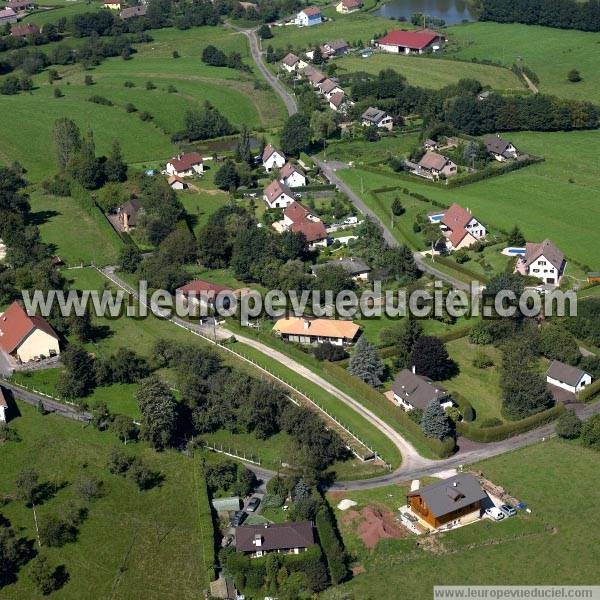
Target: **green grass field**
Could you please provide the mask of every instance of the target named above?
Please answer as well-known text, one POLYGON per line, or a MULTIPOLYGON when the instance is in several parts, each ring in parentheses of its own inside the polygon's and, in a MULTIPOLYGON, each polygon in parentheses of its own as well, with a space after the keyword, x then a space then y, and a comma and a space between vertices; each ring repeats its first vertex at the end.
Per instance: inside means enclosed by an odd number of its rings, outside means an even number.
MULTIPOLYGON (((519 149, 545 157, 545 162, 511 173, 461 187, 450 189, 424 184, 417 180, 377 174, 357 169, 338 171, 338 175, 358 192, 396 184, 448 205, 455 202, 467 207, 487 225, 499 229, 509 230, 517 223, 529 241, 540 241, 547 237, 553 240, 567 256, 595 269, 600 263, 600 250, 597 243, 596 223, 600 217, 600 208, 595 199, 600 187, 596 174, 600 168, 600 131, 556 133, 521 132, 507 135, 519 149)), ((367 201, 369 194, 362 194, 367 201)))
POLYGON ((597 103, 599 98, 600 74, 598 67, 598 45, 600 41, 600 33, 591 33, 573 30, 566 30, 517 24, 504 24, 481 22, 449 27, 448 32, 451 42, 447 54, 468 60, 472 58, 492 60, 509 67, 520 60, 537 74, 540 80, 539 87, 540 91, 557 95, 561 97, 587 100, 597 103), (578 69, 584 79, 578 83, 570 83, 567 79, 567 73, 572 69, 578 69))
POLYGON ((16 159, 27 168, 29 181, 37 181, 51 174, 55 168, 52 135, 53 122, 60 117, 67 116, 73 119, 83 131, 91 128, 94 133, 98 153, 106 153, 115 137, 120 140, 126 162, 136 164, 163 163, 177 150, 169 136, 182 129, 184 112, 189 108, 211 102, 236 126, 246 125, 256 129, 277 126, 283 117, 282 104, 270 90, 254 90, 255 75, 230 69, 206 66, 200 59, 202 49, 209 44, 215 44, 226 52, 239 52, 246 60, 249 55, 246 39, 241 35, 215 27, 203 27, 183 31, 167 29, 152 32, 153 42, 137 45, 137 52, 129 62, 119 58, 106 59, 99 67, 86 71, 79 65, 57 68, 63 79, 49 85, 46 71, 33 78, 36 86, 31 93, 4 97, 3 103, 13 116, 0 133, 0 161, 10 165, 16 159), (102 96, 112 101, 115 106, 104 106, 87 101, 92 94, 102 96), (153 121, 142 122, 138 114, 145 110, 153 116, 153 121), (83 85, 85 75, 91 75, 96 83, 90 86, 83 85), (127 113, 124 106, 133 103, 139 112, 127 113), (59 87, 65 97, 53 98, 54 87, 59 87), (146 81, 152 81, 157 89, 145 90, 146 81), (124 88, 125 81, 132 81, 136 87, 124 88), (179 51, 180 59, 171 58, 174 50, 179 51), (175 86, 176 92, 168 93, 168 86, 175 86))
POLYGON ((60 19, 64 17, 69 18, 75 15, 87 12, 91 12, 102 8, 102 3, 98 2, 69 2, 65 3, 59 0, 43 0, 43 7, 52 7, 51 9, 43 10, 39 10, 25 17, 24 21, 36 23, 41 26, 48 23, 55 23, 60 19))
POLYGON ((410 84, 421 87, 437 89, 455 83, 460 79, 466 78, 478 80, 482 85, 498 90, 523 90, 523 86, 515 74, 508 70, 495 66, 483 65, 472 63, 463 63, 449 62, 445 60, 413 56, 405 56, 376 53, 367 58, 363 58, 356 54, 341 58, 335 62, 339 67, 338 73, 363 71, 377 75, 383 69, 393 69, 405 77, 410 84))
MULTIPOLYGON (((600 518, 598 503, 591 500, 597 497, 599 453, 563 441, 551 440, 474 465, 488 478, 528 505, 533 512, 529 515, 524 513, 500 523, 486 521, 432 537, 430 543, 418 547, 414 536, 401 540, 382 540, 372 553, 354 539, 349 539, 349 545, 357 555, 357 563, 363 571, 339 589, 323 594, 324 599, 344 597, 371 600, 388 597, 392 588, 397 598, 431 598, 433 585, 536 585, 566 585, 599 584, 596 547, 600 542, 600 532, 589 525, 600 518), (573 489, 577 489, 576 500, 573 489)), ((391 491, 395 505, 400 499, 391 491)))
MULTIPOLYGON (((54 415, 41 416, 30 406, 18 404, 20 414, 12 422, 22 441, 6 443, 2 448, 2 469, 0 473, 0 488, 9 501, 0 510, 21 537, 35 539, 33 512, 20 501, 10 499, 15 487, 15 479, 21 469, 33 467, 39 474, 41 483, 49 482, 60 486, 55 496, 36 508, 40 524, 48 515, 60 513, 71 499, 79 503, 73 487, 74 480, 82 476, 94 476, 102 480, 104 495, 89 504, 89 516, 80 527, 77 541, 58 548, 44 548, 44 553, 53 564, 64 564, 70 579, 55 597, 76 600, 87 597, 135 600, 144 597, 177 599, 198 597, 199 591, 208 587, 208 569, 214 564, 212 523, 206 491, 200 472, 199 458, 193 459, 171 450, 158 454, 142 443, 126 445, 127 452, 141 456, 150 469, 160 472, 165 477, 161 485, 140 493, 130 480, 109 473, 106 466, 109 449, 119 441, 113 436, 54 415)), ((17 583, 3 588, 0 595, 7 600, 42 598, 27 576, 29 567, 25 566, 20 571, 17 583)))
POLYGON ((54 253, 60 256, 67 265, 89 264, 93 262, 98 265, 115 264, 122 241, 100 210, 93 205, 88 204, 86 209, 82 204, 81 195, 89 195, 83 189, 74 197, 63 198, 46 195, 39 189, 29 195, 34 218, 39 225, 42 238, 46 244, 50 244, 54 253))

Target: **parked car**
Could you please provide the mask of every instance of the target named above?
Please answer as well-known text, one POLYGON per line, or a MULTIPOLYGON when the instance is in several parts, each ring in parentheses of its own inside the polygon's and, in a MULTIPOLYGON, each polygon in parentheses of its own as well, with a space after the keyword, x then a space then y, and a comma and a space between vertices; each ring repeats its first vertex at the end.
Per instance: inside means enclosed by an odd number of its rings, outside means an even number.
POLYGON ((498 508, 494 506, 485 510, 485 515, 492 519, 492 520, 499 521, 503 520, 505 517, 504 513, 498 508))
POLYGON ((510 517, 515 515, 516 514, 516 510, 512 507, 508 505, 504 504, 500 506, 499 507, 500 511, 507 517, 510 517))
POLYGON ((236 527, 240 525, 245 519, 247 515, 246 511, 240 510, 235 513, 231 521, 231 525, 232 527, 236 527))
POLYGON ((246 509, 248 512, 255 512, 258 507, 260 503, 260 498, 259 498, 255 496, 249 501, 247 506, 246 509))

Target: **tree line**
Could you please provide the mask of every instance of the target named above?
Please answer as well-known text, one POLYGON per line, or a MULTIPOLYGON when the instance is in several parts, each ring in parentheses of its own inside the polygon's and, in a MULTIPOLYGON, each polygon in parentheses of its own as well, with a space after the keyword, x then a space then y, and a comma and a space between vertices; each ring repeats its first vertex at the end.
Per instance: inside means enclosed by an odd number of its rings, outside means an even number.
POLYGON ((481 9, 480 20, 487 21, 493 21, 501 23, 521 23, 529 25, 540 25, 564 29, 575 29, 595 32, 600 31, 600 2, 596 0, 588 0, 580 2, 576 0, 481 0, 481 9))

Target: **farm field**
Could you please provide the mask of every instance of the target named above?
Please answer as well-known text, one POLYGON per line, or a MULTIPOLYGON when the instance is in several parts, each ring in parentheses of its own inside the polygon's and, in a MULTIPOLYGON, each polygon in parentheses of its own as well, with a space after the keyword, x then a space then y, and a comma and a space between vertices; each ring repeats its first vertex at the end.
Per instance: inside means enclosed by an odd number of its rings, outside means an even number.
MULTIPOLYGON (((397 184, 448 205, 455 202, 469 208, 487 225, 506 230, 518 224, 527 239, 536 242, 548 237, 562 249, 566 256, 594 269, 600 264, 600 250, 597 243, 596 224, 600 218, 600 208, 594 199, 600 189, 600 185, 595 175, 600 169, 600 132, 596 131, 554 133, 520 132, 507 135, 519 149, 545 157, 545 162, 483 181, 452 189, 428 185, 412 179, 374 173, 357 169, 338 171, 339 176, 357 191, 361 190, 361 181, 365 191, 386 185, 397 184), (579 160, 580 155, 586 157, 585 163, 579 160)), ((363 194, 365 201, 369 201, 369 194, 363 194)))
MULTIPOLYGON (((73 485, 80 476, 93 476, 103 481, 103 496, 89 504, 89 515, 80 526, 77 541, 58 548, 44 548, 44 553, 52 563, 65 565, 70 578, 56 596, 68 600, 89 597, 92 589, 94 597, 132 600, 142 597, 197 599, 198 591, 208 587, 210 569, 214 563, 212 523, 209 505, 198 458, 190 458, 171 450, 157 454, 143 443, 129 444, 124 448, 130 454, 140 456, 149 468, 160 473, 164 478, 161 484, 142 493, 126 478, 110 474, 106 467, 109 450, 120 442, 111 433, 98 431, 55 415, 40 416, 33 407, 18 403, 19 414, 11 424, 20 435, 21 441, 7 443, 2 447, 3 467, 0 477, 0 486, 9 501, 2 508, 2 513, 22 538, 35 539, 33 512, 20 501, 11 499, 17 475, 24 468, 34 468, 39 474, 41 483, 49 482, 59 487, 56 495, 36 508, 40 524, 50 515, 60 514, 72 500, 79 504, 73 485)), ((2 589, 2 597, 8 600, 27 598, 34 600, 43 597, 30 582, 27 565, 20 570, 17 582, 2 589)))
POLYGON ((53 251, 68 265, 74 265, 94 263, 98 265, 114 264, 118 257, 119 250, 122 245, 121 239, 98 208, 90 202, 87 197, 89 193, 82 189, 73 197, 62 198, 44 194, 41 189, 36 189, 30 196, 33 216, 40 228, 42 239, 52 246, 53 251), (85 208, 81 203, 87 199, 88 203, 85 208))
MULTIPOLYGON (((399 540, 381 540, 374 551, 368 551, 358 539, 348 538, 348 544, 357 554, 357 564, 364 570, 339 589, 324 593, 323 598, 338 598, 345 593, 350 597, 373 600, 385 597, 393 588, 398 597, 423 598, 431 597, 433 585, 467 585, 490 584, 490 574, 494 583, 528 585, 538 584, 553 585, 599 584, 595 548, 600 542, 600 532, 588 526, 600 517, 598 502, 581 500, 574 508, 572 490, 575 481, 580 499, 597 499, 599 454, 578 445, 554 439, 473 465, 532 509, 530 516, 524 513, 500 523, 486 521, 433 537, 432 543, 419 547, 414 536, 399 540), (552 557, 552 568, 548 568, 548 557, 552 557)), ((344 495, 353 500, 353 492, 344 495)), ((398 504, 394 495, 391 500, 398 504)))
POLYGON ((60 19, 64 17, 69 18, 77 14, 99 10, 102 8, 102 3, 89 1, 83 2, 69 2, 65 3, 57 0, 43 0, 42 4, 45 6, 50 6, 53 8, 46 10, 38 10, 23 19, 24 22, 31 22, 41 26, 47 23, 55 23, 60 19))
POLYGON ((598 45, 600 41, 600 33, 595 33, 516 24, 506 24, 480 22, 453 26, 447 29, 451 42, 447 54, 468 60, 472 58, 492 60, 510 68, 519 59, 537 74, 540 80, 538 86, 541 92, 553 94, 561 97, 592 101, 597 103, 599 98, 600 72, 598 68, 598 45), (580 70, 583 80, 575 84, 567 81, 567 73, 572 69, 580 70))
POLYGON ((54 171, 52 129, 55 119, 68 115, 84 130, 93 129, 98 153, 107 153, 114 138, 119 137, 126 162, 141 165, 158 161, 162 163, 177 150, 169 137, 183 128, 183 115, 187 109, 208 101, 218 108, 236 126, 247 125, 252 128, 271 127, 279 123, 283 115, 282 105, 271 90, 254 90, 254 75, 226 68, 209 67, 200 61, 201 50, 211 42, 227 52, 240 52, 244 58, 248 56, 247 42, 242 35, 228 32, 216 27, 204 27, 181 31, 166 29, 152 32, 153 42, 136 46, 137 53, 128 61, 117 58, 108 59, 94 69, 84 70, 80 65, 57 68, 62 78, 53 85, 48 84, 47 73, 43 72, 34 78, 35 87, 31 94, 5 96, 3 102, 14 117, 0 135, 0 161, 10 164, 16 159, 27 168, 29 181, 38 181, 54 171), (98 105, 87 100, 94 95, 102 96, 113 102, 114 106, 98 105), (144 122, 138 117, 143 110, 149 112, 154 119, 144 122), (83 85, 85 75, 91 75, 95 83, 90 86, 83 85), (138 112, 127 113, 124 106, 130 102, 138 112), (53 98, 55 87, 60 88, 65 97, 53 98), (146 90, 147 81, 152 81, 156 89, 146 90), (36 145, 24 144, 24 140, 36 139, 36 145), (171 58, 174 50, 179 51, 180 59, 171 58), (135 87, 124 88, 125 81, 131 81, 135 87), (37 115, 35 121, 28 117, 33 114, 37 115), (176 90, 169 92, 169 85, 176 90))
POLYGON ((421 87, 437 89, 455 83, 460 79, 466 78, 478 80, 483 86, 488 86, 497 90, 518 90, 523 91, 523 85, 512 71, 495 66, 471 63, 449 62, 444 60, 412 56, 405 56, 376 53, 367 58, 363 58, 356 54, 336 59, 339 74, 361 71, 377 75, 383 69, 393 69, 405 77, 409 84, 421 87))

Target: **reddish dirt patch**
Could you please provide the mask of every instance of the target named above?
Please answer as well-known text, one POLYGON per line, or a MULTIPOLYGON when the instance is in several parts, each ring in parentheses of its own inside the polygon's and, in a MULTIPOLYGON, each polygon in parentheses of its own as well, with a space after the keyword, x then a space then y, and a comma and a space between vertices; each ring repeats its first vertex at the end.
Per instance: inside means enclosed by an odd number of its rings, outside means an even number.
POLYGON ((362 565, 357 565, 352 568, 352 574, 355 576, 362 573, 366 572, 366 570, 364 566, 362 565))
POLYGON ((345 498, 347 494, 344 492, 339 491, 341 492, 329 492, 329 496, 332 501, 337 504, 338 503, 345 498))
POLYGON ((342 514, 341 519, 342 524, 348 526, 352 526, 357 519, 358 521, 361 517, 361 514, 355 510, 349 509, 342 514))
POLYGON ((374 506, 368 506, 361 511, 360 515, 363 519, 357 529, 357 533, 367 548, 371 549, 375 547, 381 538, 393 538, 397 539, 409 536, 409 532, 396 521, 393 513, 374 506))

